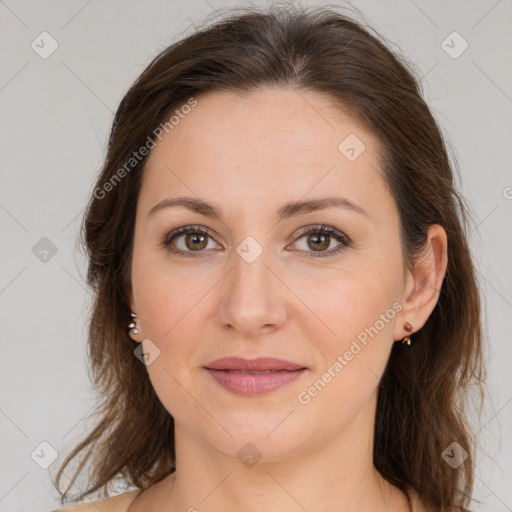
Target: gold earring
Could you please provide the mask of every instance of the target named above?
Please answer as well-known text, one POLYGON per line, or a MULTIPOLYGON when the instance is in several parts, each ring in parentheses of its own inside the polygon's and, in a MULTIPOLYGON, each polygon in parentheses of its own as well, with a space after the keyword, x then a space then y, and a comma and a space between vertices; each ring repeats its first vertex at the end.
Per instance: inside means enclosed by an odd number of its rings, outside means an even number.
MULTIPOLYGON (((411 333, 413 329, 413 327, 410 323, 406 321, 403 325, 404 330, 405 330, 409 333, 411 333)), ((411 343, 410 336, 408 335, 402 339, 402 344, 405 344, 410 345, 411 343)))

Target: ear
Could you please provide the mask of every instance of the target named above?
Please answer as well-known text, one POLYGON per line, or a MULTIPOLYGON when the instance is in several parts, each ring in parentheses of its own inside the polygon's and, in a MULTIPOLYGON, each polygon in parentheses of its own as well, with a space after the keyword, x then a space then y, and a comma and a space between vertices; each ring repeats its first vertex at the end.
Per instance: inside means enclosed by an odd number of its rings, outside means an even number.
POLYGON ((443 280, 445 276, 448 262, 447 249, 447 236, 443 227, 437 224, 429 226, 427 244, 424 251, 418 258, 413 269, 406 271, 406 283, 401 302, 402 306, 395 330, 395 339, 398 340, 421 329, 434 309, 438 301, 443 280), (410 334, 402 326, 407 321, 414 327, 410 334))

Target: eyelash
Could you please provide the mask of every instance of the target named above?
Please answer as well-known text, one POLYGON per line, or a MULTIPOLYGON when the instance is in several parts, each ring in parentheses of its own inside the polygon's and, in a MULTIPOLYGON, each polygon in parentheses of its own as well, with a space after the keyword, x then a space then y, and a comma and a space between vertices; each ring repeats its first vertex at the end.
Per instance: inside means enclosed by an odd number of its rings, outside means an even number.
MULTIPOLYGON (((312 234, 317 235, 330 235, 342 244, 336 249, 326 252, 315 254, 309 252, 308 257, 317 258, 327 257, 337 255, 346 248, 352 245, 351 239, 346 235, 333 228, 330 228, 323 225, 318 225, 314 226, 309 226, 303 230, 295 241, 298 241, 306 235, 312 234)), ((161 243, 169 252, 187 257, 200 257, 203 251, 184 251, 170 247, 172 242, 181 235, 186 234, 200 234, 212 238, 208 231, 200 226, 186 226, 175 229, 164 237, 161 243)))

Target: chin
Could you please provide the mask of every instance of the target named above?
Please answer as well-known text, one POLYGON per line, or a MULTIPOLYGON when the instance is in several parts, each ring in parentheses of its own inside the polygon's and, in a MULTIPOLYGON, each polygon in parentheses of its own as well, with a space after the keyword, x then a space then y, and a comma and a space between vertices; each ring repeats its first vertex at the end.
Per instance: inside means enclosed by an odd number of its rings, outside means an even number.
POLYGON ((261 462, 268 461, 277 461, 285 459, 290 456, 290 453, 304 445, 305 439, 303 426, 294 424, 293 413, 288 416, 290 409, 281 408, 279 412, 267 413, 242 413, 238 411, 231 416, 225 414, 216 418, 222 426, 203 433, 209 443, 217 450, 227 456, 240 458, 246 456, 261 459, 261 462))

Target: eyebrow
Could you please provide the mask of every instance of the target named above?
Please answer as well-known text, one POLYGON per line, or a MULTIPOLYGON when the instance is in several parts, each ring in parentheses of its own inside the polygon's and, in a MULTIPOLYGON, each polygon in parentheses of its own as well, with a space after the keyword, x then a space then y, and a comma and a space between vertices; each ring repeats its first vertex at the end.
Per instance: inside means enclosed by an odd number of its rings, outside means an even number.
MULTIPOLYGON (((280 221, 319 210, 335 207, 346 209, 360 214, 369 217, 368 213, 361 207, 355 203, 345 198, 334 196, 302 201, 290 202, 281 207, 276 213, 276 219, 280 221)), ((220 220, 222 219, 222 211, 217 207, 212 204, 196 198, 190 197, 180 197, 178 198, 168 198, 161 201, 151 208, 148 212, 147 217, 152 217, 158 212, 171 207, 183 207, 191 211, 210 218, 220 220)))

